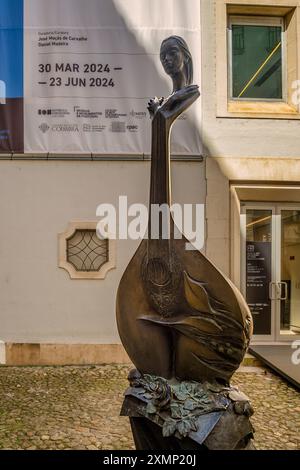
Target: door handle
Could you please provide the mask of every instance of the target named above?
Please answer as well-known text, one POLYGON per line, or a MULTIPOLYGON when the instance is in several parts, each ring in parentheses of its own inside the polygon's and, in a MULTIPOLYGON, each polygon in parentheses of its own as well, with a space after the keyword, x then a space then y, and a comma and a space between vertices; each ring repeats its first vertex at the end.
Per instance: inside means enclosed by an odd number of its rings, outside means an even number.
POLYGON ((283 300, 281 301, 287 300, 288 296, 288 284, 285 282, 278 282, 279 292, 279 299, 277 300, 283 300), (282 296, 282 286, 284 286, 284 296, 282 296))

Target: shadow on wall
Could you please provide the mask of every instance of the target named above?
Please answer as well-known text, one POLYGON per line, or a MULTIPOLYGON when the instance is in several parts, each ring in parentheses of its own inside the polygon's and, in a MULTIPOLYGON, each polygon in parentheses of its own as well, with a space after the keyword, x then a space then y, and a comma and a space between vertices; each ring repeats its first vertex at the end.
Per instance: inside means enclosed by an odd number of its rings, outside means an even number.
MULTIPOLYGON (((147 62, 147 70, 150 73, 141 75, 146 90, 151 92, 151 96, 145 98, 143 105, 144 109, 147 109, 148 99, 155 97, 168 96, 172 90, 172 83, 170 78, 162 72, 163 68, 159 61, 155 60, 154 57, 159 57, 161 41, 173 34, 185 37, 190 48, 189 40, 182 31, 182 27, 165 29, 165 33, 161 35, 162 29, 155 29, 155 23, 151 27, 151 33, 147 32, 148 26, 145 33, 151 35, 154 43, 151 46, 152 51, 147 50, 137 36, 141 28, 132 27, 129 23, 131 18, 125 18, 126 12, 122 12, 117 0, 111 0, 111 10, 110 14, 117 18, 118 28, 127 30, 130 50, 135 50, 138 54, 145 55, 147 62), (137 30, 137 34, 133 33, 137 30)), ((199 149, 198 155, 190 155, 193 157, 197 156, 202 157, 202 146, 200 132, 200 128, 194 121, 191 114, 187 113, 185 117, 186 122, 185 129, 189 136, 193 141, 195 147, 199 149)), ((193 57, 194 66, 201 58, 195 57, 195 52, 191 50, 193 57)), ((182 124, 177 122, 174 126, 173 132, 178 136, 176 127, 182 124)), ((145 15, 142 5, 138 4, 141 9, 141 17, 145 15)), ((149 117, 149 137, 151 133, 151 122, 149 117)), ((172 134, 171 136, 171 154, 174 150, 174 146, 172 146, 172 134)), ((182 15, 184 14, 187 7, 183 8, 182 15)))

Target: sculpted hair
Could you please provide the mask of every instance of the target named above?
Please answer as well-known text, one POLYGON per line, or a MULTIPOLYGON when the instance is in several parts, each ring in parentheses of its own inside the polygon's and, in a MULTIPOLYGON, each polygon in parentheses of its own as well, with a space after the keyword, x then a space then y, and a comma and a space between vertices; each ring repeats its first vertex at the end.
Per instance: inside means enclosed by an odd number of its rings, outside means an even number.
POLYGON ((177 44, 181 49, 184 55, 185 62, 184 66, 184 70, 187 81, 187 85, 191 85, 193 81, 193 67, 192 56, 186 42, 183 38, 179 36, 173 35, 163 40, 161 47, 165 42, 166 42, 170 40, 175 40, 177 44))

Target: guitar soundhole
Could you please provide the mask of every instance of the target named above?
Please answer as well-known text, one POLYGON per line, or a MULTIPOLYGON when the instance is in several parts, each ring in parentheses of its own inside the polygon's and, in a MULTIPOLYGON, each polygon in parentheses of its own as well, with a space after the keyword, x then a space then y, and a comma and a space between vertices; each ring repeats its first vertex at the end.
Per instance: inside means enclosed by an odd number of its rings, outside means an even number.
POLYGON ((148 261, 146 269, 147 274, 146 275, 147 279, 153 284, 157 286, 161 287, 165 286, 170 283, 172 278, 171 273, 166 263, 161 259, 157 258, 153 258, 148 261))

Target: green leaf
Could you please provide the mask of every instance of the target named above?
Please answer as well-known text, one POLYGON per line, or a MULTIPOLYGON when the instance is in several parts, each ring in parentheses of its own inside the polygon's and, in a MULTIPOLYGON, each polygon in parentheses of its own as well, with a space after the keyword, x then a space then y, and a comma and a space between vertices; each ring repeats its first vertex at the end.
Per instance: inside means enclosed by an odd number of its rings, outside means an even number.
POLYGON ((195 398, 196 396, 198 400, 199 399, 204 398, 208 396, 206 391, 204 390, 202 390, 198 388, 195 392, 195 398))
POLYGON ((193 399, 188 399, 184 404, 184 409, 191 411, 195 410, 198 406, 198 405, 197 401, 191 400, 193 399))
POLYGON ((192 394, 193 395, 199 391, 199 385, 194 383, 187 382, 183 382, 184 389, 186 390, 188 394, 192 394))
POLYGON ((198 431, 197 420, 197 418, 192 418, 190 419, 190 423, 191 429, 189 430, 196 432, 198 431))
POLYGON ((189 433, 190 432, 192 427, 193 427, 193 423, 189 420, 180 420, 182 421, 178 422, 176 427, 178 431, 181 436, 186 437, 189 433))
POLYGON ((205 405, 209 405, 212 404, 212 400, 209 398, 204 398, 206 399, 201 399, 201 404, 205 405))
POLYGON ((181 407, 177 404, 174 403, 170 405, 171 413, 172 418, 178 419, 182 418, 182 411, 181 407))
POLYGON ((157 409, 155 405, 151 402, 150 402, 147 404, 146 411, 149 414, 155 414, 157 411, 157 409))
POLYGON ((185 401, 187 396, 187 394, 183 392, 178 389, 174 389, 173 392, 176 397, 179 401, 185 401))
POLYGON ((169 437, 173 435, 175 433, 176 429, 176 421, 172 419, 168 419, 164 422, 162 431, 163 437, 169 437))
POLYGON ((177 398, 177 399, 181 401, 185 401, 188 395, 188 392, 187 387, 186 387, 184 382, 179 385, 172 388, 174 394, 177 398))

